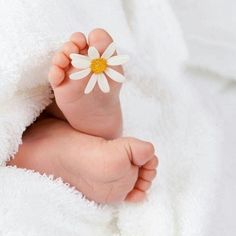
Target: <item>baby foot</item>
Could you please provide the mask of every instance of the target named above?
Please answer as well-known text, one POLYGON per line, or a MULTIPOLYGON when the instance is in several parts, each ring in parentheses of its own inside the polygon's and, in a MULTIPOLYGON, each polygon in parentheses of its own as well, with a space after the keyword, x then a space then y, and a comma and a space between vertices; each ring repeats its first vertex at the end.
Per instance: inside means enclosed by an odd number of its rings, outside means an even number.
MULTIPOLYGON (((63 156, 60 162, 63 168, 65 180, 75 186, 89 199, 99 203, 116 203, 124 200, 132 202, 138 202, 144 200, 146 196, 146 192, 151 186, 152 181, 156 175, 157 159, 154 153, 154 149, 153 144, 133 138, 121 138, 108 141, 104 139, 97 137, 84 134, 81 134, 74 143, 71 143, 71 155, 67 156, 63 156), (75 153, 79 153, 79 155, 75 155, 75 153)), ((77 137, 78 133, 75 134, 77 137)))
MULTIPOLYGON (((110 35, 105 31, 101 29, 96 29, 91 32, 88 37, 88 45, 85 36, 81 33, 74 33, 71 37, 70 41, 65 44, 60 52, 56 53, 53 59, 51 68, 49 74, 49 79, 53 88, 57 104, 70 124, 76 129, 82 132, 93 135, 102 137, 108 139, 119 137, 122 129, 122 117, 120 105, 119 94, 121 88, 121 84, 114 81, 107 76, 106 75, 109 85, 103 79, 103 87, 100 85, 103 90, 103 92, 99 89, 98 84, 96 84, 92 92, 88 94, 84 94, 93 88, 87 84, 94 85, 92 82, 97 82, 92 80, 91 73, 86 77, 80 80, 74 80, 69 78, 75 78, 74 73, 79 71, 70 64, 70 56, 76 53, 84 55, 88 55, 88 47, 95 47, 102 56, 105 50, 113 41, 110 35), (109 93, 104 93, 109 91, 109 93)), ((120 73, 120 78, 122 78, 123 71, 121 66, 112 66, 112 69, 120 73)))
POLYGON ((77 158, 70 163, 66 162, 63 169, 67 169, 69 174, 73 167, 76 161, 80 166, 78 170, 79 170, 79 176, 75 171, 73 175, 78 175, 78 178, 74 184, 77 184, 79 190, 81 190, 88 199, 91 199, 99 203, 113 203, 120 202, 124 200, 132 202, 138 202, 144 200, 146 196, 146 192, 151 186, 152 181, 156 175, 157 159, 154 154, 154 150, 152 144, 138 140, 134 138, 122 138, 110 141, 100 139, 93 137, 93 142, 87 142, 88 146, 84 149, 79 150, 84 154, 77 158))
POLYGON ((45 119, 37 122, 27 130, 23 138, 23 143, 14 159, 9 162, 8 165, 15 165, 20 168, 32 169, 41 173, 51 174, 56 177, 60 177, 66 182, 74 186, 84 194, 88 199, 93 200, 99 203, 113 203, 125 200, 135 202, 143 200, 146 196, 146 192, 150 187, 152 181, 156 174, 157 160, 154 154, 154 149, 152 144, 133 138, 122 138, 110 141, 97 137, 92 136, 75 131, 68 123, 55 119, 45 119))

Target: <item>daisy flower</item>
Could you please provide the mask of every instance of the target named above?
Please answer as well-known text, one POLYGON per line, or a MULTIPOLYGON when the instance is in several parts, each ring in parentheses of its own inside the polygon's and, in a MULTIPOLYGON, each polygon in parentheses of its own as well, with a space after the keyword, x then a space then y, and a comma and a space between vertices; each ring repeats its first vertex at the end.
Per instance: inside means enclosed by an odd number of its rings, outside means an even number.
POLYGON ((88 52, 88 56, 73 53, 69 55, 72 60, 71 64, 76 68, 80 69, 80 71, 73 73, 68 77, 72 80, 78 80, 82 79, 91 74, 90 78, 86 86, 84 93, 89 94, 94 88, 97 82, 102 92, 106 93, 110 92, 110 87, 106 76, 107 76, 114 81, 120 83, 124 82, 125 78, 122 74, 111 68, 108 66, 118 66, 123 64, 127 62, 129 58, 125 55, 119 55, 113 56, 116 50, 115 44, 111 43, 100 57, 98 50, 94 47, 89 47, 88 52))

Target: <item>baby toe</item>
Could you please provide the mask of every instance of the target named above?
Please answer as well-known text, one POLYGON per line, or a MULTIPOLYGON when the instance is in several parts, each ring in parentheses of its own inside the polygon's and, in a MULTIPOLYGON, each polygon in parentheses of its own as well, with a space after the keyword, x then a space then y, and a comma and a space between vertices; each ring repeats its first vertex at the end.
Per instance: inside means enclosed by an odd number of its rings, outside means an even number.
POLYGON ((156 170, 147 170, 143 168, 141 168, 139 172, 139 178, 140 178, 146 181, 152 181, 156 176, 156 170))
POLYGON ((70 39, 79 49, 80 53, 85 49, 87 48, 87 42, 86 38, 84 34, 80 32, 76 32, 72 34, 70 38, 70 39))
POLYGON ((138 180, 135 185, 135 189, 137 189, 141 191, 146 191, 151 187, 151 183, 152 182, 148 181, 142 179, 138 179, 138 180))
POLYGON ((158 159, 155 155, 153 158, 144 165, 142 167, 145 169, 149 170, 153 170, 157 168, 159 163, 158 159))
POLYGON ((153 157, 155 152, 153 144, 132 138, 128 138, 129 145, 131 150, 131 156, 132 160, 131 160, 133 164, 138 166, 142 166, 149 162, 153 157))
POLYGON ((63 69, 65 69, 67 66, 68 68, 68 66, 70 62, 69 58, 62 52, 57 52, 54 56, 52 60, 52 62, 53 64, 58 66, 63 69))
POLYGON ((90 32, 89 37, 88 35, 89 46, 93 46, 100 52, 98 53, 103 53, 109 44, 111 44, 113 41, 112 37, 104 30, 102 29, 94 29, 94 30, 90 32))
POLYGON ((55 65, 52 65, 49 72, 48 76, 51 86, 54 88, 61 84, 65 77, 65 73, 64 70, 59 67, 55 65))
POLYGON ((68 42, 67 42, 63 45, 62 50, 63 53, 69 58, 71 53, 79 53, 79 49, 77 45, 74 43, 70 41, 68 42))
POLYGON ((126 201, 135 203, 145 200, 146 196, 146 193, 137 189, 135 189, 131 191, 127 196, 125 200, 126 201))

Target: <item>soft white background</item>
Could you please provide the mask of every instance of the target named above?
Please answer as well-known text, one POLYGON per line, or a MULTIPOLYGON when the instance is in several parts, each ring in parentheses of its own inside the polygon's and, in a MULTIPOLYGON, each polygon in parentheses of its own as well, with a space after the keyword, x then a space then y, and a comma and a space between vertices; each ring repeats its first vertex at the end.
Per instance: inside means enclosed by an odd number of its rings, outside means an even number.
MULTIPOLYGON (((186 78, 178 76, 179 66, 185 57, 185 49, 178 26, 169 8, 167 0, 124 1, 118 0, 103 0, 97 1, 71 0, 69 5, 65 0, 50 1, 34 0, 0 0, 0 50, 3 57, 0 63, 1 106, 0 155, 2 163, 17 149, 23 131, 49 102, 50 95, 46 80, 47 67, 52 53, 73 31, 80 30, 85 31, 95 27, 105 27, 113 36, 122 51, 134 56, 128 71, 130 79, 124 87, 124 111, 127 134, 151 140, 156 144, 161 163, 157 180, 154 184, 147 202, 138 206, 124 205, 117 210, 112 208, 102 210, 82 199, 80 195, 61 183, 31 172, 12 168, 0 167, 0 235, 97 235, 112 235, 111 231, 127 236, 142 236, 171 235, 191 236, 234 235, 234 223, 231 214, 234 210, 232 205, 233 195, 233 179, 228 175, 234 171, 232 153, 229 146, 230 138, 226 133, 234 128, 228 123, 233 113, 227 113, 221 104, 230 102, 228 85, 234 76, 231 55, 227 52, 233 52, 233 46, 226 40, 217 40, 219 30, 214 31, 218 34, 211 40, 204 34, 212 31, 206 28, 210 25, 199 22, 199 27, 193 26, 197 34, 189 41, 189 28, 184 23, 198 22, 202 7, 209 7, 208 1, 194 1, 176 0, 175 10, 182 24, 190 52, 190 58, 187 64, 192 67, 185 72, 186 78), (217 120, 218 126, 224 125, 225 138, 221 151, 218 150, 218 131, 211 116, 198 104, 200 100, 217 120), (195 96, 185 79, 190 80, 195 87, 199 88, 199 96, 195 96), (211 71, 202 73, 198 68, 211 71), (219 152, 221 152, 221 165, 219 165, 219 152), (187 11, 198 8, 196 12, 187 11), (197 31, 204 26, 204 31, 197 31), (9 53, 13 48, 15 53, 9 53), (213 223, 209 225, 209 218, 213 223)), ((204 13, 208 23, 216 23, 215 14, 210 15, 212 8, 205 9, 204 13)))
POLYGON ((224 134, 224 140, 222 144, 221 163, 221 178, 224 180, 218 190, 217 203, 217 211, 212 214, 212 222, 214 222, 209 230, 209 235, 220 236, 224 235, 229 236, 236 235, 236 226, 235 222, 236 216, 236 152, 235 148, 236 142, 236 13, 236 0, 171 0, 171 3, 183 30, 185 39, 187 43, 190 55, 187 63, 186 76, 198 90, 199 97, 216 118, 219 126, 223 126, 224 134))

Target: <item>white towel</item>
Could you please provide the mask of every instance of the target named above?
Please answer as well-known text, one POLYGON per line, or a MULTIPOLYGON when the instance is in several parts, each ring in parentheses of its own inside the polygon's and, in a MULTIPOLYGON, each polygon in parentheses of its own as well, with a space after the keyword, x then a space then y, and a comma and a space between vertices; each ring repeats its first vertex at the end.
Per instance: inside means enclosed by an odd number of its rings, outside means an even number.
POLYGON ((86 1, 78 0, 36 1, 22 0, 0 0, 0 20, 1 24, 0 51, 3 58, 0 63, 0 158, 2 166, 0 170, 0 235, 89 235, 153 236, 184 235, 207 235, 207 227, 214 197, 215 183, 219 167, 217 155, 218 139, 218 132, 215 128, 214 122, 201 107, 194 92, 181 75, 181 66, 186 58, 186 50, 179 27, 166 1, 162 0, 135 1, 107 0, 94 0, 86 1), (125 133, 131 135, 152 141, 156 146, 160 161, 159 176, 154 184, 147 201, 136 205, 124 204, 115 207, 110 206, 100 207, 85 200, 80 193, 59 182, 33 172, 4 166, 5 161, 17 150, 23 130, 30 125, 46 105, 50 103, 50 92, 46 76, 51 55, 74 31, 83 31, 87 33, 95 27, 103 27, 111 33, 119 47, 119 52, 131 54, 131 62, 125 67, 128 80, 124 85, 122 96, 125 124, 125 133))

